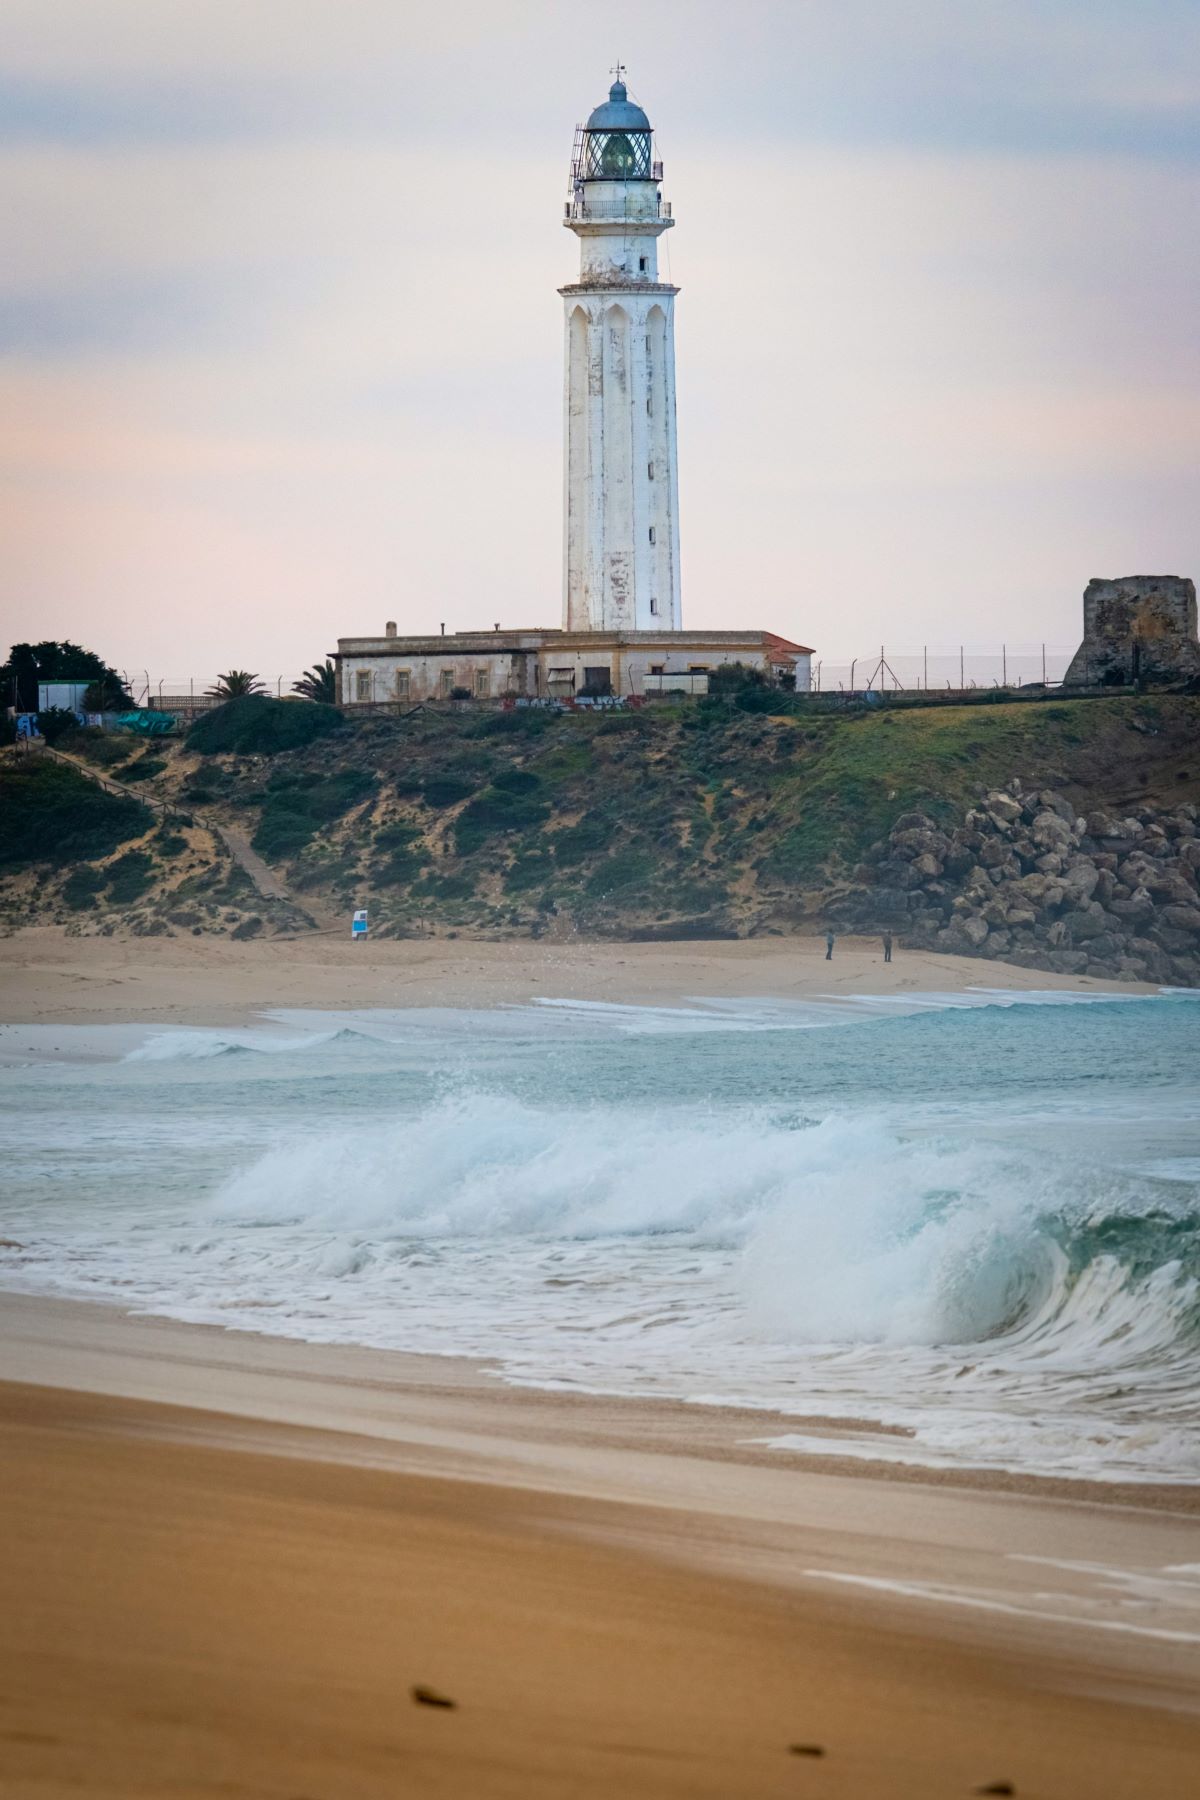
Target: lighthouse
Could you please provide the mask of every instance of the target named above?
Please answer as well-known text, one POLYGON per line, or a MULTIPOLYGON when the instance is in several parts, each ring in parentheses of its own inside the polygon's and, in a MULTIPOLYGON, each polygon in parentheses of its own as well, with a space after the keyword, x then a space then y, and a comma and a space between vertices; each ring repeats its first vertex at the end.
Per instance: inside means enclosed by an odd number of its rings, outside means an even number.
POLYGON ((563 625, 568 632, 672 632, 681 630, 675 378, 673 323, 676 286, 659 278, 659 241, 674 223, 669 202, 662 201, 662 165, 655 158, 652 128, 644 110, 630 101, 620 67, 608 97, 576 132, 564 224, 580 241, 579 281, 560 289, 565 305, 564 554, 563 625))
POLYGON ((565 306, 565 387, 563 613, 561 627, 514 625, 447 631, 440 597, 437 633, 400 637, 391 623, 383 634, 338 638, 338 698, 345 707, 484 704, 578 707, 639 705, 658 698, 706 695, 711 674, 732 664, 758 671, 769 684, 803 691, 809 687, 812 649, 737 618, 718 628, 684 631, 681 618, 674 343, 675 286, 659 277, 659 242, 673 225, 647 114, 630 100, 619 66, 608 97, 576 131, 564 225, 580 240, 580 280, 560 289, 565 306))

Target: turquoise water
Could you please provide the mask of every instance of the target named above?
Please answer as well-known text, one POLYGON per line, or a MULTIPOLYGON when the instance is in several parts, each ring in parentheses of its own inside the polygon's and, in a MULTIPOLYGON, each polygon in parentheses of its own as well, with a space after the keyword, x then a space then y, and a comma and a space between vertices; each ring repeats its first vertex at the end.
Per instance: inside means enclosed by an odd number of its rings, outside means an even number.
POLYGON ((80 1295, 190 1319, 319 1340, 482 1356, 507 1380, 738 1403, 794 1415, 796 1425, 762 1424, 781 1451, 832 1447, 821 1420, 842 1422, 832 1448, 864 1456, 1122 1479, 1200 1479, 1200 995, 1111 1000, 974 995, 823 1005, 697 1002, 673 1010, 545 1004, 480 1013, 281 1014, 246 1032, 3 1028, 0 1153, 20 1174, 2 1203, 0 1280, 10 1288, 80 1295))

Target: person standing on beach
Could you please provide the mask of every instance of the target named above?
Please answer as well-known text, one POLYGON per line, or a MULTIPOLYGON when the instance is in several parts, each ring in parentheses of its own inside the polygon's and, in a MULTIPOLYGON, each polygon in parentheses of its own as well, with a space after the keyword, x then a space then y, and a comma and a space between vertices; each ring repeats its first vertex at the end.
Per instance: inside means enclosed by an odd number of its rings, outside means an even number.
POLYGON ((893 939, 890 931, 885 931, 882 936, 882 942, 884 954, 884 962, 889 964, 892 960, 892 953, 893 939))
POLYGON ((831 960, 835 941, 835 935, 832 929, 828 929, 825 936, 826 946, 826 960, 831 960))

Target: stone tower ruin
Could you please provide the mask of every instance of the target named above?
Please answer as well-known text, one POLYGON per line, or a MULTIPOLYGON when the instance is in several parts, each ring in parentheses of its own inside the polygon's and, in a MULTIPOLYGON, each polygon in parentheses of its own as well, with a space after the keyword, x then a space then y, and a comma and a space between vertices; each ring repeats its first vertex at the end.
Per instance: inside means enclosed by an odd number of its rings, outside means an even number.
POLYGON ((1171 576, 1135 576, 1113 579, 1093 578, 1084 593, 1084 638, 1067 671, 1063 686, 1121 685, 1141 682, 1175 685, 1200 679, 1200 644, 1197 633, 1197 602, 1195 585, 1190 579, 1171 576))

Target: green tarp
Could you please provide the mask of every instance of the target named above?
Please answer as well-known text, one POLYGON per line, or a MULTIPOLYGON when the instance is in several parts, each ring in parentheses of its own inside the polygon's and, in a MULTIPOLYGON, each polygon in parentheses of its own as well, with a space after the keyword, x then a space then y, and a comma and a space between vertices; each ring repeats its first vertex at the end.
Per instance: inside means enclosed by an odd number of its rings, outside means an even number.
POLYGON ((174 715, 149 709, 139 709, 116 716, 116 724, 142 735, 151 736, 160 736, 168 734, 175 729, 176 720, 174 715))

